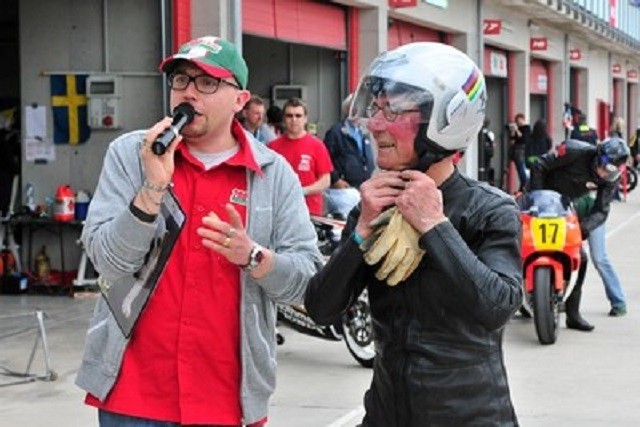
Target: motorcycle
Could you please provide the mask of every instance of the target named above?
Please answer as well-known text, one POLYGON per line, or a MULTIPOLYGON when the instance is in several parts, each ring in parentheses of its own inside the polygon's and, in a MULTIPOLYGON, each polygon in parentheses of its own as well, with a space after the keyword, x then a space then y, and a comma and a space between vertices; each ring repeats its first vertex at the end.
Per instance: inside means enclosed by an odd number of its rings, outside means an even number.
POLYGON ((556 342, 558 334, 559 316, 564 306, 564 302, 570 293, 571 275, 580 267, 580 252, 582 237, 578 217, 572 205, 557 192, 549 190, 538 190, 518 196, 517 201, 521 211, 522 225, 522 239, 523 283, 525 294, 524 309, 532 312, 537 335, 541 344, 552 344, 556 342))
MULTIPOLYGON (((371 317, 366 289, 335 324, 325 326, 317 325, 309 316, 303 306, 278 304, 277 309, 278 319, 301 333, 332 341, 344 341, 349 352, 356 361, 364 367, 372 368, 375 354, 373 342, 371 317)), ((318 236, 318 247, 327 260, 338 246, 345 221, 317 216, 312 216, 312 220, 318 236)), ((277 337, 278 346, 284 344, 284 336, 278 332, 277 337)))
POLYGON ((621 171, 621 178, 619 182, 619 188, 622 193, 626 195, 628 193, 632 191, 636 188, 638 181, 638 173, 636 169, 633 165, 624 165, 620 167, 621 171))

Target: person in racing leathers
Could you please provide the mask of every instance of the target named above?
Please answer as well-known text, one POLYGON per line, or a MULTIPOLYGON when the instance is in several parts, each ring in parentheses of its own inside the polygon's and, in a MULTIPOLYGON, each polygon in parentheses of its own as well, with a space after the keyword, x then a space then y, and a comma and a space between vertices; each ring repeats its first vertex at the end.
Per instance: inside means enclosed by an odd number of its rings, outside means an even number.
POLYGON ((312 278, 304 301, 309 314, 318 324, 329 324, 341 315, 366 286, 368 290, 376 352, 372 383, 363 400, 366 412, 361 426, 400 427, 438 425, 518 425, 511 399, 502 350, 503 327, 522 303, 520 247, 521 223, 515 202, 501 190, 463 175, 453 164, 453 155, 475 142, 485 116, 486 92, 483 74, 467 56, 453 47, 437 43, 422 42, 408 44, 378 56, 360 83, 351 106, 350 117, 366 127, 376 142, 378 173, 361 185, 362 202, 350 213, 340 246, 323 269, 312 278))
MULTIPOLYGON (((629 155, 629 149, 625 141, 614 136, 597 145, 577 140, 567 140, 558 147, 557 152, 545 154, 532 166, 529 190, 546 189, 553 190, 573 200, 576 200, 596 190, 595 202, 588 209, 578 210, 583 240, 587 239, 590 232, 605 223, 620 175, 619 166, 625 163, 629 155)), ((583 331, 592 331, 595 327, 582 317, 579 310, 583 284, 587 266, 587 255, 582 247, 581 254, 581 263, 575 285, 565 303, 566 324, 568 328, 583 331)))

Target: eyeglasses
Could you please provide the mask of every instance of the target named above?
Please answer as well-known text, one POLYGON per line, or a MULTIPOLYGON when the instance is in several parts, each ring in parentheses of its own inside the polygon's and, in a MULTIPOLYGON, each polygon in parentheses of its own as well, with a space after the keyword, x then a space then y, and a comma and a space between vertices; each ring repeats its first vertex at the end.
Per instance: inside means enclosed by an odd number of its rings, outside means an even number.
POLYGON ((176 73, 169 76, 168 80, 168 84, 173 90, 180 91, 186 90, 189 84, 193 81, 197 91, 206 94, 214 94, 218 89, 222 82, 239 90, 241 89, 238 85, 215 77, 204 74, 193 77, 183 73, 176 73))
POLYGON ((285 116, 287 118, 301 118, 305 115, 299 113, 297 114, 286 113, 285 116))
POLYGON ((388 104, 388 103, 381 107, 373 101, 371 105, 366 108, 366 113, 367 117, 372 118, 380 111, 382 111, 384 117, 387 121, 392 122, 396 120, 399 115, 411 112, 420 112, 420 109, 403 109, 395 108, 388 104))

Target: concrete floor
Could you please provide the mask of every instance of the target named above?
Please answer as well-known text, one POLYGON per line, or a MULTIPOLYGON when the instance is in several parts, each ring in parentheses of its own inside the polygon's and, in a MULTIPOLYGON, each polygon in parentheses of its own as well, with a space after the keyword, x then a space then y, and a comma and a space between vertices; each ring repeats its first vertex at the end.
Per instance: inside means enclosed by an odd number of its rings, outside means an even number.
MULTIPOLYGON (((583 315, 597 327, 593 333, 582 333, 561 328, 557 343, 548 347, 537 343, 533 321, 516 316, 505 331, 505 356, 514 404, 522 426, 640 426, 640 400, 638 396, 640 348, 640 291, 638 287, 638 242, 640 238, 640 190, 636 190, 625 203, 614 203, 607 228, 609 254, 623 282, 630 312, 625 318, 611 318, 606 315, 609 309, 599 277, 591 267, 588 273, 583 304, 583 315)), ((18 378, 0 375, 0 427, 97 426, 95 411, 82 404, 84 393, 73 384, 83 346, 84 336, 96 298, 95 294, 81 297, 33 295, 11 296, 0 295, 0 367, 24 372, 37 332, 35 310, 42 309, 48 314, 45 321, 51 364, 57 375, 56 381, 37 380, 32 383, 1 386, 18 378)), ((269 426, 280 427, 312 426, 354 427, 362 416, 361 400, 370 380, 370 371, 360 368, 351 360, 342 343, 322 341, 284 329, 288 340, 279 350, 278 388, 272 400, 269 426)), ((42 346, 38 346, 31 369, 33 373, 46 374, 42 346)))

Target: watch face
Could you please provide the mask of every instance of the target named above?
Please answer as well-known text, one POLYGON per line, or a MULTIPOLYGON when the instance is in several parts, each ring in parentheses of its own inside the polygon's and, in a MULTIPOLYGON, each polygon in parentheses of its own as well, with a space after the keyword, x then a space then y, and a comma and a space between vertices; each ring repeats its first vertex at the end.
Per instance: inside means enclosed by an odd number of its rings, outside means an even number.
POLYGON ((262 250, 260 249, 258 249, 253 257, 252 262, 253 265, 257 266, 261 264, 264 258, 264 254, 262 250))

